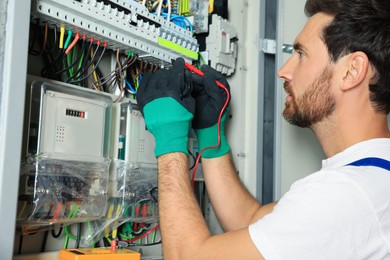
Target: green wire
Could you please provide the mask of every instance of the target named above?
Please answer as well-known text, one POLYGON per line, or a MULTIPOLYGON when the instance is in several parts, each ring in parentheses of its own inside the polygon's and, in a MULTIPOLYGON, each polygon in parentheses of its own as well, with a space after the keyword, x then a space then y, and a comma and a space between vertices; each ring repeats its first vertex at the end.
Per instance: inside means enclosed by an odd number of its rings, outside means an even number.
MULTIPOLYGON (((65 235, 64 249, 66 249, 68 245, 69 239, 69 238, 73 240, 77 240, 77 237, 71 234, 69 230, 69 226, 65 226, 64 229, 65 235)), ((77 204, 71 204, 71 208, 69 213, 68 218, 69 219, 76 217, 79 207, 77 204)))
MULTIPOLYGON (((92 233, 91 230, 91 224, 89 220, 87 223, 89 232, 92 233)), ((91 238, 91 248, 94 248, 94 245, 92 237, 91 238)))
MULTIPOLYGON (((67 73, 64 73, 64 77, 65 77, 64 81, 66 82, 68 78, 67 75, 67 73)), ((64 60, 62 61, 63 63, 64 69, 66 66, 66 61, 64 60)))
POLYGON ((130 240, 134 238, 135 237, 131 235, 129 236, 123 233, 118 234, 119 236, 127 240, 130 240))
POLYGON ((71 234, 69 230, 69 227, 71 226, 65 226, 64 229, 65 233, 67 237, 73 240, 77 240, 77 237, 71 234))
POLYGON ((203 64, 207 65, 207 64, 204 58, 199 51, 199 56, 203 64))
POLYGON ((80 70, 80 69, 82 65, 84 56, 84 51, 81 56, 81 58, 79 62, 78 69, 76 70, 80 70))
MULTIPOLYGON (((67 56, 66 54, 67 66, 68 67, 69 67, 71 63, 71 57, 69 56, 72 56, 68 54, 67 56)), ((72 77, 72 73, 70 68, 68 71, 69 73, 69 77, 72 77)))
POLYGON ((152 243, 155 243, 156 235, 157 231, 155 229, 152 234, 152 243))
MULTIPOLYGON (((71 64, 73 64, 78 53, 77 45, 76 44, 72 50, 72 57, 71 64)), ((73 66, 69 71, 71 76, 69 77, 72 77, 73 76, 74 68, 73 66)))
POLYGON ((68 30, 68 35, 64 46, 64 50, 65 48, 66 50, 69 45, 71 40, 72 34, 72 30, 68 30))
POLYGON ((63 248, 66 249, 67 249, 69 240, 69 236, 67 236, 66 235, 64 244, 63 248))

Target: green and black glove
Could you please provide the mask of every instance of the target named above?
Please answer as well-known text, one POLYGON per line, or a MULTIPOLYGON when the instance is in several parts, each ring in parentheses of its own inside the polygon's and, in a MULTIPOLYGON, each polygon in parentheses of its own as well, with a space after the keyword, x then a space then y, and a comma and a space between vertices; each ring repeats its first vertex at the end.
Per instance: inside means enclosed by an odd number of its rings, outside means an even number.
MULTIPOLYGON (((195 112, 195 116, 192 122, 192 126, 198 138, 199 151, 202 151, 204 148, 218 145, 218 118, 227 98, 227 94, 225 90, 219 87, 216 83, 216 79, 225 86, 230 94, 230 87, 224 76, 212 68, 204 64, 200 69, 204 72, 204 76, 193 74, 194 90, 192 94, 196 101, 195 112)), ((226 108, 222 117, 220 125, 220 146, 217 148, 207 149, 203 152, 202 157, 207 158, 213 158, 221 156, 229 152, 230 148, 226 140, 225 133, 225 125, 224 123, 228 113, 226 108)))
POLYGON ((172 68, 168 70, 161 69, 154 73, 145 73, 137 92, 137 102, 144 117, 147 129, 152 133, 155 139, 156 145, 154 152, 157 157, 164 154, 172 152, 182 152, 188 154, 187 145, 188 147, 188 133, 195 110, 195 99, 191 96, 192 84, 191 73, 184 69, 184 59, 178 58, 174 63, 172 68))

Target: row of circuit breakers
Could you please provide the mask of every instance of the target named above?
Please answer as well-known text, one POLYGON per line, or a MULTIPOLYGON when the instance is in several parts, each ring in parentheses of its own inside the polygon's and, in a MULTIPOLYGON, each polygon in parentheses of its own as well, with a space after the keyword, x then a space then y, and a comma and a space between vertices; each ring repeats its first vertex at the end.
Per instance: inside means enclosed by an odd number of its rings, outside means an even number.
POLYGON ((144 61, 164 67, 171 67, 171 61, 181 57, 190 63, 199 58, 200 45, 194 35, 201 33, 208 35, 205 40, 205 48, 200 51, 205 51, 211 66, 224 74, 230 75, 234 73, 237 53, 237 33, 235 28, 226 20, 217 15, 213 15, 212 21, 209 26, 208 5, 210 0, 190 0, 195 7, 191 16, 195 26, 190 30, 177 25, 163 17, 152 13, 143 5, 133 0, 32 0, 32 18, 38 18, 48 22, 52 26, 63 26, 67 30, 71 30, 75 33, 79 33, 108 44, 108 48, 114 50, 119 49, 126 53, 130 52, 137 53, 138 57, 144 61))
POLYGON ((50 24, 63 26, 67 29, 84 34, 104 42, 108 42, 108 47, 114 50, 118 48, 127 52, 132 51, 145 61, 152 62, 157 64, 169 66, 172 60, 180 56, 184 58, 188 61, 196 60, 198 57, 199 46, 196 40, 192 35, 192 32, 176 25, 160 16, 152 14, 141 4, 139 4, 135 1, 125 1, 121 0, 111 1, 105 1, 87 0, 75 1, 65 0, 61 1, 55 0, 34 0, 32 8, 32 15, 50 22, 50 24))

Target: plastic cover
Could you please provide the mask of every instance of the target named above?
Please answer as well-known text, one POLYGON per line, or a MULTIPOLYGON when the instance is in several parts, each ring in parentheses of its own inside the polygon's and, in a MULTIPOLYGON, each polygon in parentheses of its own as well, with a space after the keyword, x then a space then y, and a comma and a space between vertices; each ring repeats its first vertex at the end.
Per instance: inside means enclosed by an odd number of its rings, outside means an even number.
POLYGON ((21 170, 21 175, 18 202, 17 223, 19 227, 23 227, 24 233, 28 233, 28 227, 31 226, 31 229, 36 229, 40 226, 45 226, 55 224, 68 224, 89 221, 99 219, 105 216, 106 212, 108 195, 108 179, 111 160, 106 158, 101 162, 91 162, 71 161, 52 159, 44 155, 40 155, 35 157, 30 157, 26 162, 22 163, 21 170))
POLYGON ((156 165, 139 165, 134 163, 128 164, 121 160, 115 160, 113 164, 115 174, 110 179, 110 192, 111 197, 108 200, 107 210, 104 219, 92 222, 89 234, 82 238, 81 244, 87 246, 102 239, 104 237, 108 237, 111 239, 119 238, 129 239, 146 230, 150 227, 150 224, 158 222, 157 187, 157 170, 156 165))

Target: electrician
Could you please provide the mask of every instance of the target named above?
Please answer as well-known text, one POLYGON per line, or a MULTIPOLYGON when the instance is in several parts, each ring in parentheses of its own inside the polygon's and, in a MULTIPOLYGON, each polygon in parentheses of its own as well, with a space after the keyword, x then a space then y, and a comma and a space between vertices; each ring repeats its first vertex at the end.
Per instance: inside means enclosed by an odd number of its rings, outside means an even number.
POLYGON ((211 236, 193 194, 189 178, 187 155, 188 132, 192 123, 199 141, 200 149, 214 145, 218 140, 217 119, 228 93, 216 85, 216 79, 229 88, 225 79, 208 66, 203 66, 204 77, 200 77, 185 70, 183 59, 177 59, 171 70, 161 70, 145 77, 139 89, 137 98, 148 128, 155 138, 156 143, 155 152, 158 162, 159 209, 164 259, 390 259, 390 135, 387 119, 390 107, 390 1, 378 0, 307 0, 305 10, 309 18, 294 44, 295 52, 278 72, 278 76, 284 81, 284 88, 287 94, 283 115, 287 121, 297 126, 310 128, 319 140, 327 157, 323 162, 321 170, 293 184, 290 190, 277 202, 263 206, 251 196, 241 183, 235 171, 222 126, 220 147, 203 152, 202 163, 207 189, 224 234, 211 236), (191 95, 191 81, 197 91, 191 95))

